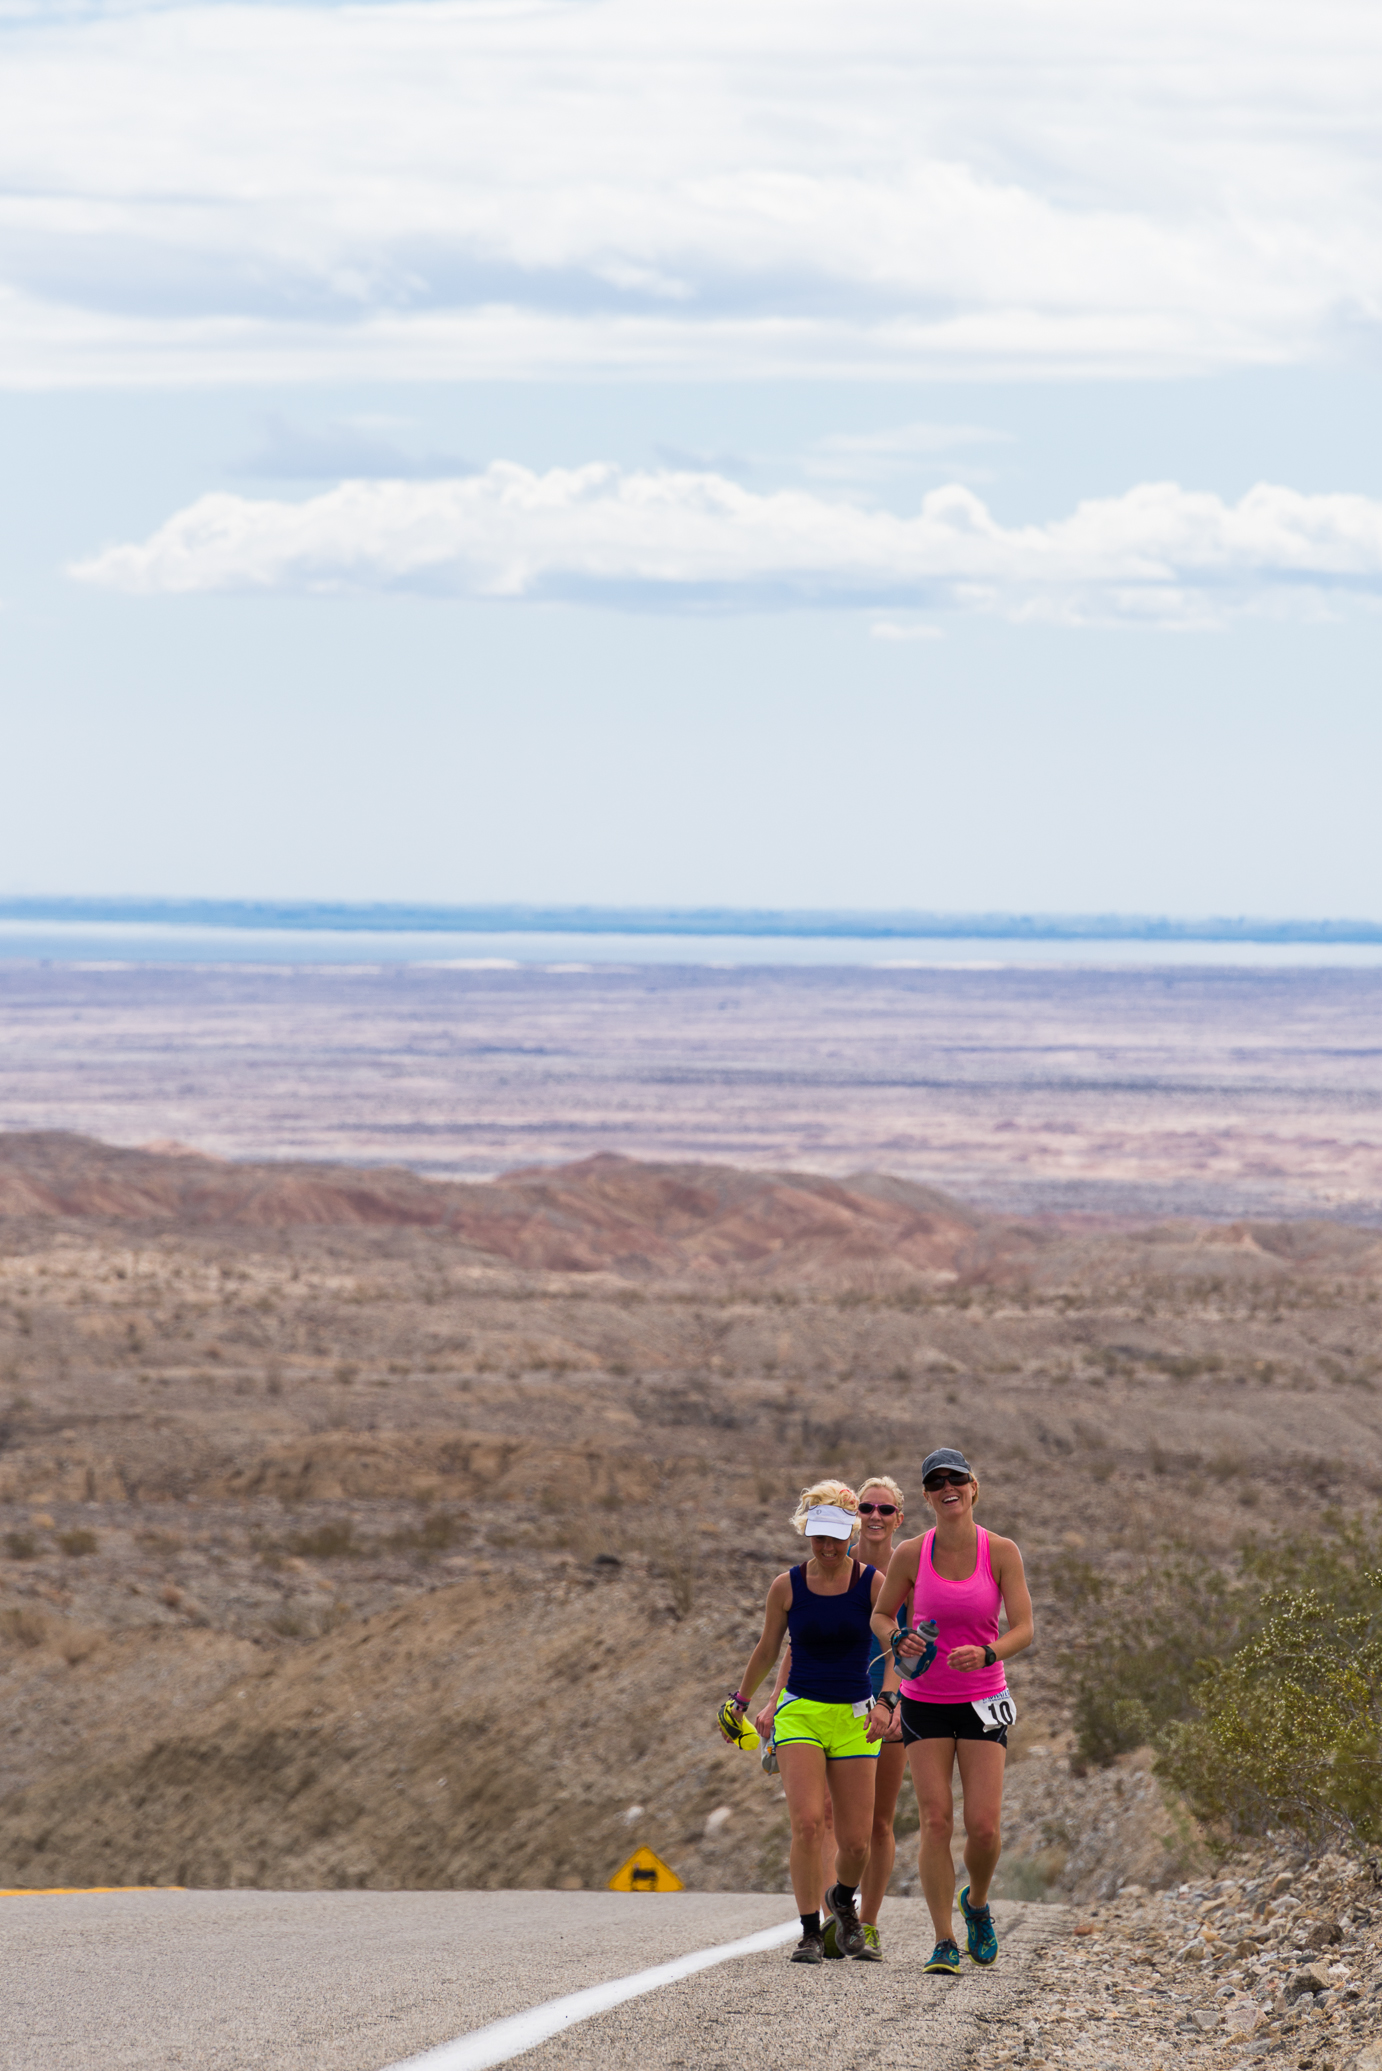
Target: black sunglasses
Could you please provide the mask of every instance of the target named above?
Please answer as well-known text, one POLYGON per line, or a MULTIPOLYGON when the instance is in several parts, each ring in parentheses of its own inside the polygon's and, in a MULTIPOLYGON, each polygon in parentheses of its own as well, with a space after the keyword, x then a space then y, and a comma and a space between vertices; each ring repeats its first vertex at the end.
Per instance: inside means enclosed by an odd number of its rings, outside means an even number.
POLYGON ((934 1492, 946 1486, 959 1488, 970 1485, 972 1477, 967 1473, 946 1470, 934 1473, 925 1479, 923 1486, 927 1492, 934 1492))
POLYGON ((876 1503, 860 1502, 857 1507, 860 1515, 868 1516, 876 1513, 881 1516, 892 1516, 897 1514, 897 1506, 891 1503, 876 1503))

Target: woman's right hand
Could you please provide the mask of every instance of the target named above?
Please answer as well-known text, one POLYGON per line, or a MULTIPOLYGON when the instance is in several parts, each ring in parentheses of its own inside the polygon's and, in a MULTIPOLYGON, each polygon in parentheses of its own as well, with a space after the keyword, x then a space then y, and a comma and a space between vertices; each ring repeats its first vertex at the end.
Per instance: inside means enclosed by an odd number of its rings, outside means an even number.
POLYGON ((753 1723, 761 1741, 771 1742, 775 1710, 774 1700, 770 1699, 755 1718, 753 1723))

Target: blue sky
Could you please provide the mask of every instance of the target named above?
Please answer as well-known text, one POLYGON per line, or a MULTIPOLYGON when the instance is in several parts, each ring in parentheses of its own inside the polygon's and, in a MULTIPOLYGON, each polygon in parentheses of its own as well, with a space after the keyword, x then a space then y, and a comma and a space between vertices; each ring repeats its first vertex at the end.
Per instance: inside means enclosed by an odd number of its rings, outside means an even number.
POLYGON ((0 837, 0 891, 1382 915, 1376 812, 1382 571, 1381 246, 1377 151, 1382 22, 1364 6, 1239 7, 709 3, 682 15, 616 0, 441 0, 349 7, 133 5, 0 10, 0 689, 13 771, 0 837))

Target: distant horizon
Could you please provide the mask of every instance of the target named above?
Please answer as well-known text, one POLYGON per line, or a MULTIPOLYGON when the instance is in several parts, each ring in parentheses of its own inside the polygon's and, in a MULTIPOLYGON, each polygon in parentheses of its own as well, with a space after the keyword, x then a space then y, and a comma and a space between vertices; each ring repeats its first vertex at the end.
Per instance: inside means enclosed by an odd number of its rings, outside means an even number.
POLYGON ((940 912, 920 910, 477 903, 24 895, 0 898, 0 923, 166 927, 281 932, 526 934, 972 941, 1079 941, 1382 944, 1382 920, 1086 913, 940 912))

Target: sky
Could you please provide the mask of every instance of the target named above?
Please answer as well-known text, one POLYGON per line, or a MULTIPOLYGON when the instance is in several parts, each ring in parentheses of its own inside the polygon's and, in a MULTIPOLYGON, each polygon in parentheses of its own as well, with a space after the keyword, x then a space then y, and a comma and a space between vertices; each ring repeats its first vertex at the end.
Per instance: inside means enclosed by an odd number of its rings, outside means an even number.
POLYGON ((1365 5, 1053 0, 709 0, 680 11, 621 0, 384 0, 384 4, 0 4, 0 691, 9 778, 0 830, 0 892, 1381 917, 1382 603, 1382 15, 1365 5))

